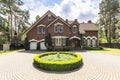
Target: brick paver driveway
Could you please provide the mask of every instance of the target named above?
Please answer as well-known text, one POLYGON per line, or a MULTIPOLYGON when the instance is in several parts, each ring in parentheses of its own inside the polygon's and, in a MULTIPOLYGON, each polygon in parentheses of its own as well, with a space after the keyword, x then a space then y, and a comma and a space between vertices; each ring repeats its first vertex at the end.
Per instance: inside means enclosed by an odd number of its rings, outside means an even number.
POLYGON ((83 67, 79 69, 73 71, 65 72, 51 72, 47 71, 39 70, 33 67, 33 57, 35 54, 27 52, 19 52, 15 54, 11 54, 5 55, 0 56, 0 80, 120 80, 120 56, 117 56, 105 54, 94 53, 88 52, 79 52, 77 53, 82 54, 84 63, 83 67))

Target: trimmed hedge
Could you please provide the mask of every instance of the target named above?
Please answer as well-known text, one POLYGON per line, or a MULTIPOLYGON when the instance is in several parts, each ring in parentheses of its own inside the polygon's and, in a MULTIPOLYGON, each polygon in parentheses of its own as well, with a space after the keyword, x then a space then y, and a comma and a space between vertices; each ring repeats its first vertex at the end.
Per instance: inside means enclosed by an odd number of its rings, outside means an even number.
POLYGON ((83 47, 83 49, 88 50, 103 50, 103 48, 99 46, 100 47, 83 47))
POLYGON ((72 60, 66 61, 54 61, 54 62, 41 59, 40 57, 44 56, 49 55, 57 54, 57 52, 47 52, 45 53, 39 54, 34 57, 34 65, 38 67, 39 68, 46 70, 55 71, 65 71, 72 70, 78 68, 83 64, 82 57, 81 55, 73 53, 74 52, 62 52, 59 54, 65 54, 74 55, 76 58, 72 60))

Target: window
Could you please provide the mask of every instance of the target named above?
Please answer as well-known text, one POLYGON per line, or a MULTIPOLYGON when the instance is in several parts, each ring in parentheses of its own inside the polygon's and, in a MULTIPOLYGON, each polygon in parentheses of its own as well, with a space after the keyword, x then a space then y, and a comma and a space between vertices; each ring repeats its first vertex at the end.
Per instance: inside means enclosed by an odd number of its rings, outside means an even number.
POLYGON ((58 25, 54 27, 54 32, 57 33, 62 33, 63 31, 63 26, 62 25, 58 25))
POLYGON ((57 46, 61 46, 62 44, 62 38, 55 38, 55 45, 57 46))
POLYGON ((46 28, 42 26, 38 27, 38 33, 41 34, 45 34, 46 30, 46 28))
POLYGON ((87 46, 91 46, 91 41, 89 37, 87 40, 87 46))
POLYGON ((61 26, 58 27, 60 28, 59 31, 60 33, 63 32, 63 27, 61 26))
POLYGON ((54 32, 57 33, 58 33, 58 26, 55 26, 54 28, 54 32))
POLYGON ((92 47, 96 47, 96 41, 93 37, 92 42, 92 47))
POLYGON ((51 21, 52 20, 52 16, 50 15, 48 15, 48 21, 51 21))
POLYGON ((77 26, 75 24, 73 27, 73 33, 76 33, 77 31, 77 26))

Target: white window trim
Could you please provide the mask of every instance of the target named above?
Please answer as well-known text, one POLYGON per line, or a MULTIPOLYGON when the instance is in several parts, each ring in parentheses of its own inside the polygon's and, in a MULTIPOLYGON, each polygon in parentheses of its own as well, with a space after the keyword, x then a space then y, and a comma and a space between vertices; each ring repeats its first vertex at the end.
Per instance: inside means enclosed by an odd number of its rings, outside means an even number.
POLYGON ((54 25, 54 32, 57 33, 63 33, 63 26, 61 25, 54 25), (62 31, 60 31, 60 27, 62 27, 62 31), (56 29, 55 28, 57 28, 57 32, 56 29))
POLYGON ((40 26, 37 29, 38 34, 45 34, 46 33, 46 31, 43 31, 43 28, 45 28, 45 26, 40 26), (39 28, 41 28, 42 29, 42 32, 39 32, 39 28), (42 27, 42 28, 41 28, 42 27))
POLYGON ((52 15, 49 14, 48 17, 48 21, 51 21, 52 19, 52 15))
POLYGON ((63 26, 60 25, 59 28, 59 33, 62 33, 63 31, 63 26), (62 28, 62 31, 60 31, 60 28, 62 28))
POLYGON ((55 38, 55 45, 58 46, 62 46, 62 38, 55 38))
POLYGON ((72 28, 73 28, 73 29, 72 29, 73 33, 77 33, 77 26, 75 25, 74 24, 72 28), (76 28, 76 32, 75 30, 74 32, 74 28, 76 28))
POLYGON ((57 28, 57 32, 56 29, 58 26, 54 26, 54 32, 57 33, 59 32, 57 28))
POLYGON ((58 23, 53 24, 56 26, 59 25, 63 25, 63 24, 58 22, 58 23))

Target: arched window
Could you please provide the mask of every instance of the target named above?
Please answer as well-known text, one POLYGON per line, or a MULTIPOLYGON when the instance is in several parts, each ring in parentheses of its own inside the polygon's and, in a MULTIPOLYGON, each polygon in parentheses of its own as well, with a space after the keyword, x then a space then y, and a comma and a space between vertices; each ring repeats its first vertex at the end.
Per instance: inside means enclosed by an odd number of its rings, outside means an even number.
POLYGON ((92 47, 96 47, 96 39, 94 37, 92 40, 92 47))
POLYGON ((54 32, 57 33, 62 33, 63 31, 63 24, 61 23, 56 23, 54 27, 54 32))
POLYGON ((87 40, 87 46, 91 46, 91 39, 89 37, 87 40))
POLYGON ((38 34, 45 34, 46 32, 46 27, 44 26, 38 26, 38 34))
POLYGON ((83 46, 87 46, 87 39, 85 38, 83 38, 83 46))
POLYGON ((72 29, 73 33, 76 33, 77 31, 77 26, 75 25, 73 25, 72 29))

